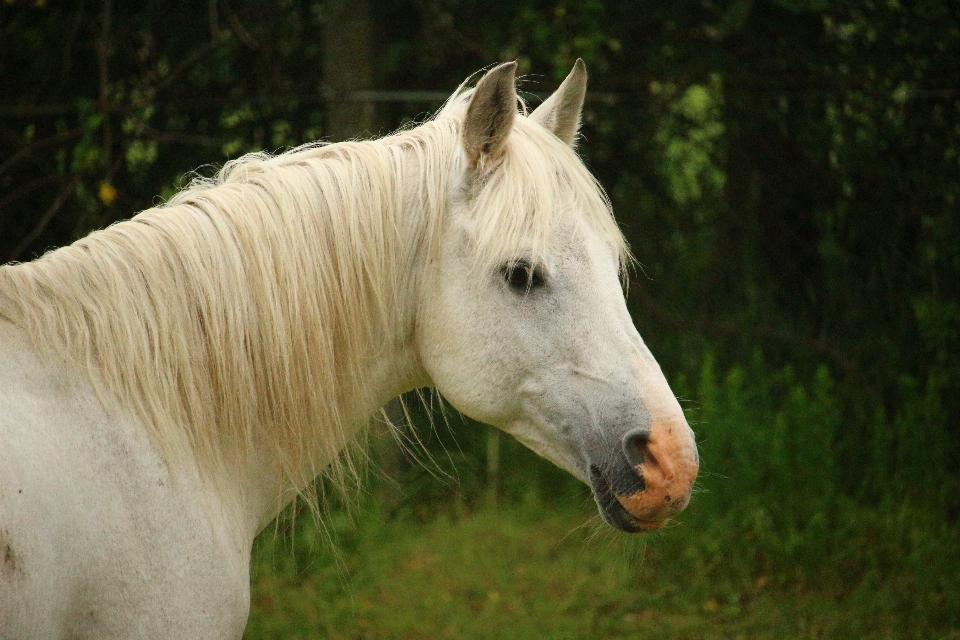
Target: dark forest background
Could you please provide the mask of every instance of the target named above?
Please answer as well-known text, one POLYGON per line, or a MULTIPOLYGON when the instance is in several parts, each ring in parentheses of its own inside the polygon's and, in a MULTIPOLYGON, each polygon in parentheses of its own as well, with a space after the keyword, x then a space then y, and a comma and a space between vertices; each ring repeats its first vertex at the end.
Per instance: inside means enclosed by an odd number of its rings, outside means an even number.
MULTIPOLYGON (((858 594, 896 574, 915 599, 888 605, 906 609, 902 630, 960 629, 958 535, 960 531, 960 4, 947 0, 698 0, 614 2, 595 0, 356 0, 73 2, 3 0, 0 4, 0 261, 24 261, 159 202, 185 183, 188 171, 213 172, 213 166, 249 151, 279 151, 305 142, 382 134, 430 114, 467 75, 496 62, 516 59, 530 105, 548 95, 581 56, 591 74, 580 153, 605 186, 641 267, 631 280, 628 300, 635 322, 686 406, 703 449, 703 494, 695 497, 686 528, 726 532, 723 541, 752 541, 742 560, 751 579, 775 566, 810 566, 800 578, 786 569, 780 582, 808 581, 825 571, 858 594)), ((465 473, 456 492, 468 501, 496 482, 503 502, 518 501, 530 487, 573 486, 510 443, 500 443, 481 426, 422 432, 426 450, 453 451, 465 473)), ((415 488, 422 475, 417 464, 382 463, 415 488)), ((440 505, 435 489, 410 489, 407 503, 440 505)))

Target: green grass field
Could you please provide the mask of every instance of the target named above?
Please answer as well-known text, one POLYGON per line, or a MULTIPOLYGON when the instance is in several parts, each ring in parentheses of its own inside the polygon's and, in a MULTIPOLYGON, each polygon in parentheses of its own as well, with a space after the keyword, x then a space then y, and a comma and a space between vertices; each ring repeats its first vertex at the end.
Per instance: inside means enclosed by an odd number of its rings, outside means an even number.
POLYGON ((301 516, 294 531, 273 529, 261 537, 255 556, 251 615, 246 638, 606 638, 667 639, 908 638, 959 639, 957 530, 930 528, 906 515, 862 513, 833 539, 814 564, 797 564, 785 547, 779 556, 763 536, 755 521, 699 523, 696 503, 667 530, 647 536, 626 536, 610 530, 598 520, 584 490, 577 500, 546 504, 533 498, 497 506, 484 501, 472 509, 455 500, 441 513, 386 517, 373 500, 358 514, 355 526, 339 511, 327 517, 328 535, 318 534, 308 515, 301 516))
POLYGON ((252 608, 246 638, 478 638, 790 639, 794 638, 960 640, 960 524, 956 512, 958 479, 942 444, 945 424, 935 396, 920 390, 906 414, 871 421, 869 429, 856 434, 842 414, 831 380, 823 368, 803 382, 788 368, 770 371, 760 361, 719 374, 708 359, 695 387, 679 379, 674 386, 682 396, 700 399, 687 405, 701 451, 701 471, 691 505, 661 532, 637 536, 618 533, 601 522, 586 487, 513 441, 478 424, 452 419, 450 427, 422 430, 420 442, 428 465, 398 461, 395 445, 386 438, 373 441, 371 472, 349 517, 341 505, 328 508, 318 531, 308 509, 302 509, 293 527, 288 517, 259 537, 253 561, 252 608), (876 452, 851 472, 843 452, 876 452), (491 445, 496 445, 497 475, 491 476, 491 445))

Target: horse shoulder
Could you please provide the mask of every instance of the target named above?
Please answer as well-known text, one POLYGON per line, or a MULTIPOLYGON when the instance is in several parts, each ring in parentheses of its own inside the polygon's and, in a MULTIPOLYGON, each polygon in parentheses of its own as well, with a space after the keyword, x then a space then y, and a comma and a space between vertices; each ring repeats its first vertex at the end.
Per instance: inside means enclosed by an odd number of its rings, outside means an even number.
POLYGON ((0 638, 241 637, 249 606, 249 544, 221 519, 211 518, 197 478, 173 477, 146 433, 130 416, 108 415, 83 376, 36 353, 20 330, 0 320, 0 623, 0 638))

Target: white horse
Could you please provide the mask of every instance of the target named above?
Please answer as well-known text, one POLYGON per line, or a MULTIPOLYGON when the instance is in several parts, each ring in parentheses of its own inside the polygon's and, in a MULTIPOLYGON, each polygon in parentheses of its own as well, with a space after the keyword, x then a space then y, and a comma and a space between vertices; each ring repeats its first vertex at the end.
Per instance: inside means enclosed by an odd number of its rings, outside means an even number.
POLYGON ((376 141, 310 146, 272 157, 255 154, 227 164, 214 180, 196 182, 170 201, 27 264, 0 267, 0 638, 239 638, 249 610, 249 557, 256 534, 322 471, 345 483, 352 469, 344 453, 380 406, 406 390, 433 385, 459 411, 502 429, 591 485, 603 519, 623 531, 655 530, 686 505, 699 466, 693 435, 661 372, 631 322, 618 278, 628 254, 604 193, 573 151, 586 86, 585 66, 580 60, 557 92, 529 115, 519 112, 512 62, 490 70, 472 91, 460 89, 430 122, 376 141))

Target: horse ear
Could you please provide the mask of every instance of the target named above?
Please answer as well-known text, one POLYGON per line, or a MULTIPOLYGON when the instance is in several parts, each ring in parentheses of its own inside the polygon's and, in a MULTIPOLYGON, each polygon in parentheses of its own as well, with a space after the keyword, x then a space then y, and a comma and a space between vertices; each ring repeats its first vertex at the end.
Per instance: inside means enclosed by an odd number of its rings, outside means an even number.
POLYGON ((472 168, 481 168, 489 158, 495 157, 502 151, 507 137, 511 130, 517 111, 517 98, 515 83, 516 62, 509 62, 498 66, 486 73, 476 86, 465 116, 462 141, 472 168))
POLYGON ((579 130, 581 113, 586 91, 587 73, 583 60, 578 58, 571 72, 556 91, 531 113, 530 118, 538 123, 571 147, 575 146, 576 137, 579 130))

